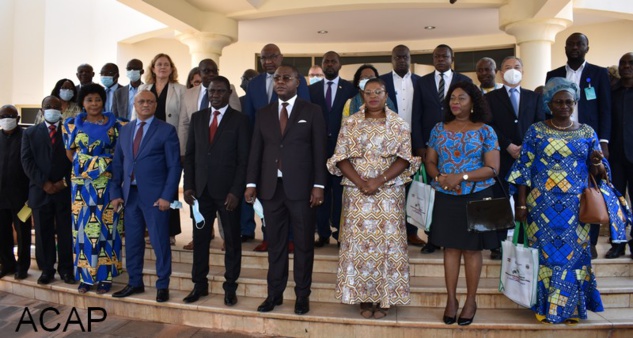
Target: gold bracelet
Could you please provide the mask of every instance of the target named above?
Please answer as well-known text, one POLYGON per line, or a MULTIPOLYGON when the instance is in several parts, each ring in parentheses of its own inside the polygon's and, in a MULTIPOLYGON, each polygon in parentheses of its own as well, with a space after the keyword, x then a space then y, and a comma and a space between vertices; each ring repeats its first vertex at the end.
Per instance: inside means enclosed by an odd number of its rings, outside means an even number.
POLYGON ((520 205, 522 206, 517 206, 518 208, 522 210, 526 210, 528 208, 524 205, 520 205))

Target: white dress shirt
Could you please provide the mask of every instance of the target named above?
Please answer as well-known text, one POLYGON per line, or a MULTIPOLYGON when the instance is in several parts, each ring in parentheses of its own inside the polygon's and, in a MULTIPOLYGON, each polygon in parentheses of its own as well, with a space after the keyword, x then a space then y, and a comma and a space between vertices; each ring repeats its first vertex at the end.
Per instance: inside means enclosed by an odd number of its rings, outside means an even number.
POLYGON ((412 105, 414 93, 414 90, 410 71, 408 72, 402 77, 394 71, 392 71, 393 80, 395 93, 396 95, 398 110, 398 115, 406 121, 410 126, 412 122, 412 105))

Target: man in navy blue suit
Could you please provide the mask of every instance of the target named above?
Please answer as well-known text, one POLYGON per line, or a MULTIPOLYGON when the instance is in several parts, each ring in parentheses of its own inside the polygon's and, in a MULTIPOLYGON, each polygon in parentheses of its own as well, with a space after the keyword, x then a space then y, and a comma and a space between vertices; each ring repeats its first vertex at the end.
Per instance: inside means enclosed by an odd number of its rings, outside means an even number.
MULTIPOLYGON (((414 90, 420 78, 418 75, 410 72, 411 59, 409 47, 403 45, 397 45, 392 50, 392 72, 379 76, 385 83, 385 88, 389 96, 395 107, 395 112, 407 122, 411 127, 414 94, 414 90)), ((418 228, 408 223, 407 224, 408 245, 422 246, 426 243, 417 235, 418 228)))
MULTIPOLYGON (((585 57, 589 49, 588 37, 581 33, 573 33, 567 38, 565 46, 565 53, 567 57, 567 64, 547 73, 546 82, 553 77, 563 77, 577 84, 580 89, 580 99, 576 105, 571 119, 580 123, 588 124, 596 131, 605 158, 609 157, 608 143, 611 136, 611 88, 607 69, 586 62, 585 57)), ((592 259, 597 257, 596 246, 599 234, 599 225, 591 225, 590 235, 592 259)))
POLYGON ((171 251, 169 239, 169 217, 170 203, 177 191, 181 172, 179 141, 175 127, 154 117, 157 105, 157 98, 150 90, 142 90, 135 96, 134 105, 138 118, 121 128, 113 160, 113 169, 111 201, 114 210, 118 210, 121 205, 125 205, 126 253, 126 267, 129 277, 128 283, 124 289, 114 293, 113 297, 120 298, 144 292, 142 276, 145 242, 143 237, 146 223, 156 258, 156 269, 158 278, 156 282, 157 293, 156 302, 166 302, 169 298, 169 280, 171 273, 171 251))
MULTIPOLYGON (((341 67, 339 54, 333 51, 329 51, 323 55, 322 64, 325 79, 308 86, 312 103, 320 106, 326 123, 327 137, 327 158, 331 157, 334 153, 335 148, 341 124, 343 109, 347 101, 357 93, 353 84, 339 77, 341 67)), ((340 222, 342 203, 342 194, 341 177, 328 174, 328 179, 325 188, 325 201, 317 210, 317 226, 318 238, 315 242, 315 247, 322 247, 329 242, 330 235, 337 239, 340 222), (336 228, 336 232, 332 233, 331 227, 336 228)))
MULTIPOLYGON (((463 81, 472 82, 472 80, 466 76, 453 71, 451 67, 454 55, 452 48, 447 45, 441 44, 436 47, 433 52, 433 64, 436 70, 424 76, 419 79, 414 89, 414 93, 412 117, 412 147, 416 155, 425 159, 426 147, 432 128, 439 122, 443 121, 444 109, 444 100, 450 86, 455 83, 463 81)), ((422 249, 421 253, 431 253, 437 248, 429 242, 422 249)))
MULTIPOLYGON (((253 78, 249 83, 246 93, 242 112, 248 116, 253 127, 255 123, 256 115, 257 111, 272 102, 277 102, 278 97, 274 90, 274 85, 273 76, 278 67, 282 64, 283 56, 278 46, 274 44, 267 44, 262 49, 260 55, 260 62, 264 72, 253 78)), ((242 208, 241 219, 242 237, 254 237, 255 226, 254 217, 254 213, 252 204, 242 202, 242 208)), ((306 82, 304 77, 300 77, 297 91, 297 95, 302 99, 310 101, 310 96, 306 82)), ((257 251, 267 251, 268 245, 264 232, 264 241, 253 250, 257 251)))

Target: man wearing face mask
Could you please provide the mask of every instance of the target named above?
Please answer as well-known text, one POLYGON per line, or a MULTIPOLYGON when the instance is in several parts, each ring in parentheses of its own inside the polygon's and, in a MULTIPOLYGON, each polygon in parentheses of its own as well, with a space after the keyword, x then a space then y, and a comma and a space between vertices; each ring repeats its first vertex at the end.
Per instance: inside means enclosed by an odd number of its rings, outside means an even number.
POLYGON ((57 271, 64 282, 68 284, 74 284, 71 214, 71 192, 69 186, 71 163, 66 154, 62 138, 61 123, 61 101, 53 96, 46 96, 42 102, 42 106, 45 121, 31 127, 24 132, 22 140, 21 157, 22 166, 30 181, 28 203, 31 208, 35 226, 36 252, 36 259, 38 266, 42 273, 38 280, 38 284, 48 284, 54 281, 56 257, 60 257, 57 263, 57 271))
POLYGON ((311 85, 324 79, 325 75, 321 66, 317 65, 314 65, 309 69, 308 74, 309 85, 311 85))
POLYGON ((0 278, 13 273, 16 280, 25 279, 30 266, 31 224, 30 217, 25 223, 16 216, 27 200, 29 181, 22 167, 21 160, 21 146, 23 131, 18 125, 19 119, 17 109, 11 105, 5 105, 0 108, 0 233, 0 262, 2 266, 0 270, 0 278), (13 252, 13 226, 17 234, 18 258, 17 263, 13 252))
MULTIPOLYGON (((501 150, 500 155, 500 168, 498 176, 506 192, 508 191, 508 183, 504 180, 515 160, 519 157, 523 138, 526 131, 532 124, 545 119, 545 113, 541 95, 521 87, 521 83, 523 72, 522 60, 514 56, 508 56, 502 61, 500 73, 503 79, 503 87, 492 91, 485 95, 491 112, 492 118, 490 124, 496 132, 501 150)), ((500 249, 492 249, 491 254, 491 259, 500 260, 501 256, 500 249)), ((499 244, 506 238, 507 231, 498 231, 499 244)), ((499 187, 495 186, 496 197, 503 197, 503 193, 499 187)))
POLYGON ((115 91, 112 106, 112 111, 115 116, 130 120, 133 108, 134 98, 138 90, 138 87, 142 84, 141 77, 144 73, 143 65, 142 61, 135 59, 131 59, 126 65, 127 76, 130 82, 128 85, 121 87, 115 91))
POLYGON ((117 89, 120 87, 118 83, 119 74, 119 70, 117 65, 113 63, 106 63, 102 68, 100 72, 101 80, 101 84, 105 87, 106 93, 106 101, 104 105, 104 110, 107 112, 112 112, 113 107, 114 95, 117 89))

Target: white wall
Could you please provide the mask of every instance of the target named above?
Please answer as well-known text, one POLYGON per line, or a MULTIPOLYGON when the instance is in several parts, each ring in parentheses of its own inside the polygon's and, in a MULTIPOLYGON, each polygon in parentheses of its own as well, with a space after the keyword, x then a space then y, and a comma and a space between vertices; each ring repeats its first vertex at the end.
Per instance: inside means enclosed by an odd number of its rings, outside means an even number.
POLYGON ((0 54, 0 73, 3 74, 3 81, 0 81, 0 106, 3 105, 13 103, 11 100, 13 91, 13 57, 12 48, 6 48, 14 45, 14 22, 15 0, 6 0, 4 1, 0 1, 0 46, 5 46, 3 51, 0 54))

